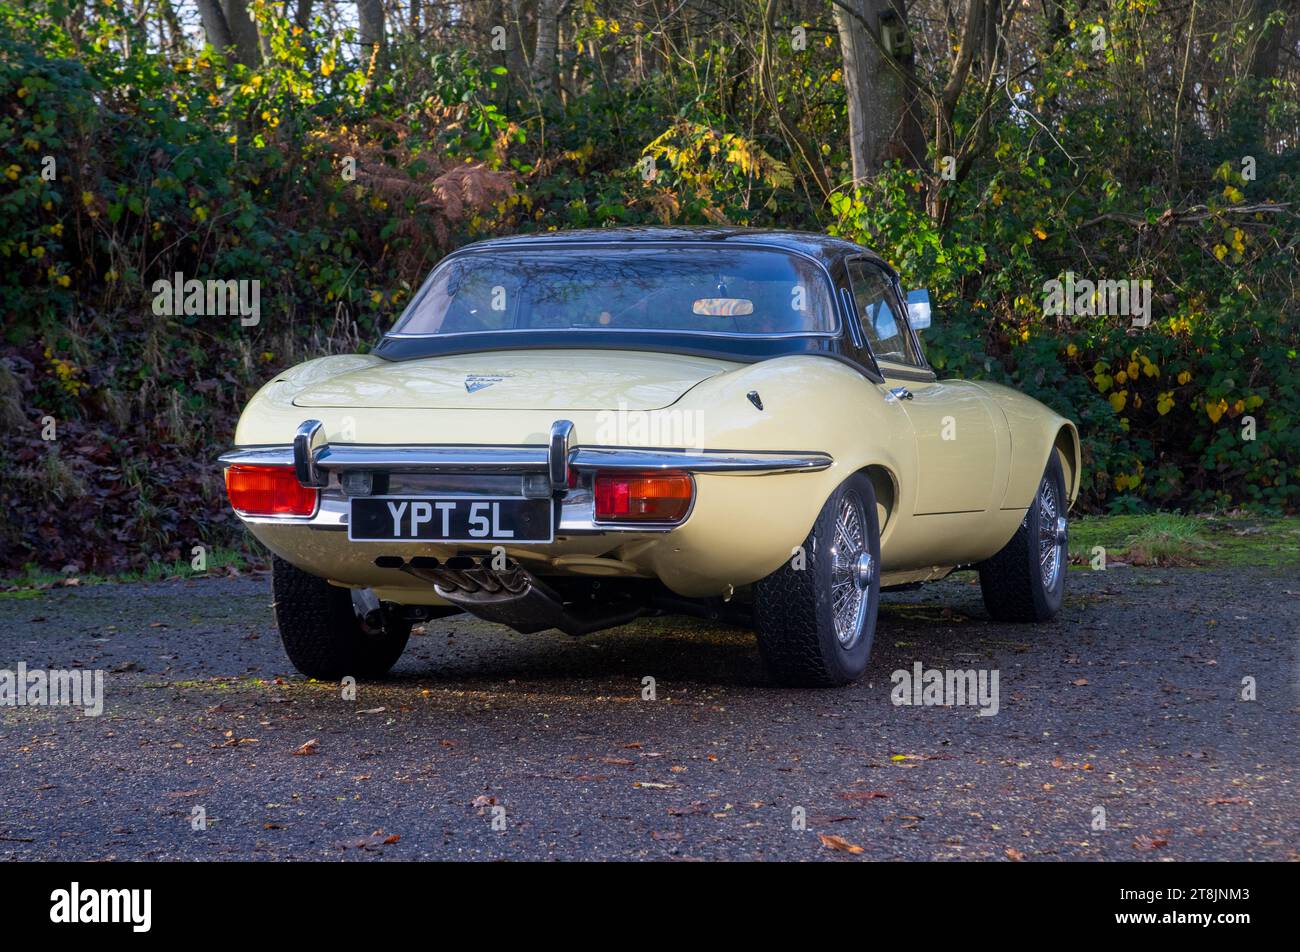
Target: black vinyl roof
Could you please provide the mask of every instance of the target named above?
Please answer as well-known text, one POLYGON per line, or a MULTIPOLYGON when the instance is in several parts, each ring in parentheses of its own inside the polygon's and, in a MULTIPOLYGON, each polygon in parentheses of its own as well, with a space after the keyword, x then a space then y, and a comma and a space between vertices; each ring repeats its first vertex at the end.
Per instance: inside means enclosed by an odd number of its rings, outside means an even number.
POLYGON ((893 271, 880 256, 868 249, 847 240, 812 232, 774 230, 736 226, 631 226, 624 227, 528 233, 482 240, 465 245, 452 254, 470 253, 500 249, 530 248, 571 244, 674 243, 728 243, 766 246, 800 253, 814 258, 827 267, 835 260, 848 255, 864 256, 893 271))

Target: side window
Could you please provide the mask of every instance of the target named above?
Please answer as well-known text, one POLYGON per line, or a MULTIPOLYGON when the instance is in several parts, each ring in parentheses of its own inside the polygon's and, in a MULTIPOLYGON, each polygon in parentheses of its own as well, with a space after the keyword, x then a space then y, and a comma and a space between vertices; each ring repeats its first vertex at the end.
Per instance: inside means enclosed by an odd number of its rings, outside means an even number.
POLYGON ((856 260, 849 262, 847 267, 854 300, 856 317, 876 359, 916 366, 920 363, 913 350, 906 324, 896 310, 889 280, 882 270, 866 261, 856 260))

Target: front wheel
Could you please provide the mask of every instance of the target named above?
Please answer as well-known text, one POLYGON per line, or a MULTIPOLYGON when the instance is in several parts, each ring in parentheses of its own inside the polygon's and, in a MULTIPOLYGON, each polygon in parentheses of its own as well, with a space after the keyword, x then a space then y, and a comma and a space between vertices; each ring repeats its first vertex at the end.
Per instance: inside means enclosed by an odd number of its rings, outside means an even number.
POLYGON ((1016 622, 1042 622, 1054 618, 1062 606, 1068 559, 1067 511, 1069 503, 1060 458, 1053 453, 1032 503, 1016 534, 1000 552, 977 567, 985 607, 994 620, 1016 622))
POLYGON ((837 686, 852 682, 865 672, 873 642, 879 598, 879 525, 873 484, 861 473, 846 478, 825 503, 804 545, 784 565, 754 585, 754 617, 760 651, 775 681, 790 686, 837 686))
POLYGON ((275 616, 285 650, 294 667, 305 676, 321 680, 336 680, 348 676, 364 679, 378 678, 387 673, 402 654, 410 634, 411 622, 396 618, 375 600, 372 593, 341 588, 297 568, 277 556, 273 558, 272 571, 275 616))

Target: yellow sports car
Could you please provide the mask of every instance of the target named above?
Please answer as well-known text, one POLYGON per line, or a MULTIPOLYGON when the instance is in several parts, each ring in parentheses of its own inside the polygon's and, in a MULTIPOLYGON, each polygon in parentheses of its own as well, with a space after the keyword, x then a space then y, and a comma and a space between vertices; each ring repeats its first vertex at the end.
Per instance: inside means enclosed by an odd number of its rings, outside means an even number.
POLYGON ((859 677, 868 665, 881 589, 940 579, 958 567, 975 567, 990 615, 1003 620, 1048 621, 1061 607, 1067 564, 1067 511, 1078 490, 1080 451, 1075 425, 1028 397, 993 383, 935 379, 917 335, 930 319, 926 292, 903 295, 895 274, 876 254, 849 242, 818 235, 733 228, 639 228, 520 236, 473 243, 443 258, 372 353, 316 358, 277 375, 253 397, 239 421, 234 450, 221 457, 231 506, 272 553, 276 619, 290 660, 306 676, 380 677, 400 656, 413 623, 462 611, 527 632, 553 628, 576 636, 661 612, 751 623, 773 678, 790 685, 839 685, 859 677))

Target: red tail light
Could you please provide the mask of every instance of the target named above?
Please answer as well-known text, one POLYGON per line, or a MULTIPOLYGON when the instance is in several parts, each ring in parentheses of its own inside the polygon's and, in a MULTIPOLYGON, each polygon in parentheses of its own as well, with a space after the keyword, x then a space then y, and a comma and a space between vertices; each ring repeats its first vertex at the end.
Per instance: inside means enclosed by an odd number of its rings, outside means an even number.
POLYGON ((227 492, 232 507, 239 512, 254 515, 310 516, 317 510, 318 492, 315 488, 304 487, 298 482, 293 466, 232 465, 225 470, 227 492))
POLYGON ((690 510, 693 496, 693 481, 687 473, 669 471, 645 473, 597 473, 594 481, 595 517, 598 522, 638 522, 673 523, 682 521, 690 510))

